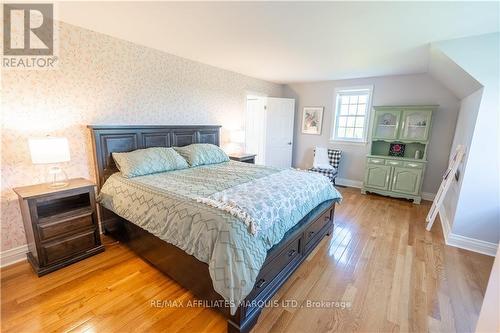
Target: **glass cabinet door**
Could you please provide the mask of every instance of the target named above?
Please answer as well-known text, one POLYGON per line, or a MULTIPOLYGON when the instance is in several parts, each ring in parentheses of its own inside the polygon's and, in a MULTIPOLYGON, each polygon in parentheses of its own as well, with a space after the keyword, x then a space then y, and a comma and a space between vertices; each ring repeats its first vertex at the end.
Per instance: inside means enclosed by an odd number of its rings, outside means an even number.
POLYGON ((401 112, 396 110, 397 111, 389 111, 377 110, 375 113, 374 125, 373 138, 382 139, 396 139, 397 137, 400 118, 401 112))
POLYGON ((428 137, 431 119, 431 112, 426 110, 406 110, 403 112, 402 129, 400 135, 400 139, 405 140, 427 141, 428 137))

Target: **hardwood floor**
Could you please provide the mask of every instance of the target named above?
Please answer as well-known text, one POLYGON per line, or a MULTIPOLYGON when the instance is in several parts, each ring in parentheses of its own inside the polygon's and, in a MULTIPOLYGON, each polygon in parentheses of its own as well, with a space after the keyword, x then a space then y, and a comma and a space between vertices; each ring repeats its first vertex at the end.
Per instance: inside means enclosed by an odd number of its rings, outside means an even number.
MULTIPOLYGON (((305 332, 396 331, 473 332, 494 258, 443 245, 441 227, 437 221, 431 232, 426 232, 424 220, 430 204, 415 205, 403 200, 390 199, 373 195, 361 195, 357 189, 341 189, 345 200, 336 208, 334 234, 325 239, 274 297, 278 305, 264 310, 253 332, 305 332)), ((38 331, 91 332, 163 331, 168 332, 226 332, 226 320, 212 309, 198 307, 165 307, 152 306, 152 301, 174 301, 185 306, 195 300, 193 295, 137 257, 125 247, 104 237, 105 252, 40 278, 36 277, 26 261, 1 270, 1 332, 34 332, 38 331)))

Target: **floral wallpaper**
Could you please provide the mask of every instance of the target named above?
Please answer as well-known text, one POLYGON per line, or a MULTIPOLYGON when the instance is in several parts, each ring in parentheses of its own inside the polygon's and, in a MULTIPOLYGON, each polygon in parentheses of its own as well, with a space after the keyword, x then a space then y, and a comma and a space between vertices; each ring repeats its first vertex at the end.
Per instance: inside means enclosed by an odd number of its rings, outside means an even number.
POLYGON ((1 252, 26 243, 17 197, 11 188, 45 181, 47 166, 31 164, 27 138, 47 135, 68 137, 72 161, 62 164, 69 177, 83 177, 94 179, 92 150, 87 124, 223 124, 222 137, 223 142, 228 136, 228 130, 241 128, 244 120, 245 99, 246 93, 260 93, 272 96, 282 96, 282 86, 199 63, 60 22, 57 27, 59 40, 58 65, 54 70, 2 70, 1 181, 1 252))

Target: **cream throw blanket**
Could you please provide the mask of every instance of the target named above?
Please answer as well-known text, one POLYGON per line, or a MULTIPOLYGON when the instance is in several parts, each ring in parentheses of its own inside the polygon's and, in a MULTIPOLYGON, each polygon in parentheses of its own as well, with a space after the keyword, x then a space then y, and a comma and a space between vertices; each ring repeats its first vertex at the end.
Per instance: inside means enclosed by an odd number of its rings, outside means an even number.
POLYGON ((323 169, 334 169, 334 167, 329 164, 328 153, 327 148, 323 147, 317 147, 316 146, 315 151, 313 166, 314 168, 323 169))

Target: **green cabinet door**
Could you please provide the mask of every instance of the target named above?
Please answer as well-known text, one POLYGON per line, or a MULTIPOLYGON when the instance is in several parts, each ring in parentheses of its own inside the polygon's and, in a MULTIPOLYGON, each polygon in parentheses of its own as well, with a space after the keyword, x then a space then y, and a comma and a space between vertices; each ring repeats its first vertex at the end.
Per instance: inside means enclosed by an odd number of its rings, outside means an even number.
POLYGON ((364 186, 379 189, 386 190, 389 188, 389 184, 391 167, 383 165, 376 165, 368 164, 365 173, 365 182, 364 186))
POLYGON ((401 115, 401 111, 395 110, 382 110, 384 109, 377 110, 376 108, 374 119, 373 131, 372 138, 377 139, 392 140, 397 139, 400 120, 401 115))
POLYGON ((428 141, 429 131, 431 122, 432 110, 405 110, 402 115, 402 122, 399 138, 403 140, 428 141))
POLYGON ((405 194, 418 195, 420 190, 420 182, 422 174, 422 169, 412 169, 397 167, 395 167, 393 173, 392 178, 391 191, 405 194))

